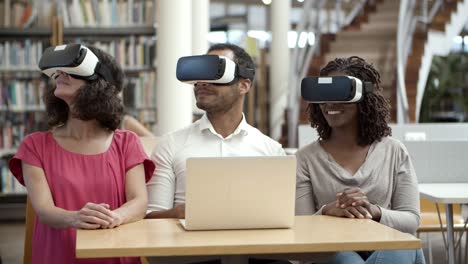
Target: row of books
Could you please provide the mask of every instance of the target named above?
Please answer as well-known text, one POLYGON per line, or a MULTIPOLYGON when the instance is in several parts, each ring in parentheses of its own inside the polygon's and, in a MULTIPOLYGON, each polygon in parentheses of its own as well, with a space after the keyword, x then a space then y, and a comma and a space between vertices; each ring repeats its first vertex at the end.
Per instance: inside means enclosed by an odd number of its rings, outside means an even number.
POLYGON ((0 193, 3 194, 26 194, 26 188, 18 182, 11 172, 9 170, 6 161, 0 161, 0 193))
POLYGON ((39 79, 23 80, 0 80, 0 110, 5 110, 20 111, 25 110, 27 111, 44 109, 44 105, 42 99, 44 93, 47 86, 45 79, 37 78, 39 79))
POLYGON ((101 41, 88 41, 82 38, 77 38, 72 42, 81 43, 87 43, 105 51, 115 58, 118 64, 124 69, 130 70, 135 69, 135 70, 147 68, 153 68, 155 64, 156 50, 156 42, 154 38, 145 36, 130 36, 128 37, 117 40, 101 41))
POLYGON ((11 0, 0 1, 0 10, 1 20, 0 25, 4 27, 29 27, 32 25, 36 15, 37 15, 37 12, 33 12, 34 9, 32 4, 29 2, 15 1, 11 2, 11 0))
POLYGON ((20 28, 39 27, 50 27, 54 11, 54 1, 46 0, 2 0, 0 3, 0 27, 16 27, 20 28))
POLYGON ((153 72, 140 72, 137 77, 127 78, 128 83, 125 86, 123 97, 126 108, 137 110, 142 110, 155 108, 156 102, 156 91, 155 87, 156 81, 156 74, 153 72))
POLYGON ((20 113, 8 112, 0 112, 0 151, 13 149, 18 147, 25 136, 35 131, 43 131, 47 129, 47 125, 45 121, 45 112, 24 112, 20 113))
MULTIPOLYGON (((153 37, 139 36, 132 36, 118 40, 100 41, 90 41, 89 44, 93 45, 107 52, 114 57, 119 64, 125 69, 132 69, 149 68, 154 67, 155 63, 156 47, 156 42, 153 37)), ((39 70, 37 67, 44 46, 43 42, 26 39, 23 41, 8 41, 0 42, 0 71, 8 71, 25 69, 28 70, 39 70)), ((83 39, 78 38, 73 42, 83 42, 83 39)))
POLYGON ((39 70, 37 66, 41 56, 43 49, 43 45, 42 41, 27 39, 21 41, 8 41, 0 42, 0 70, 15 70, 22 69, 39 70))
POLYGON ((67 0, 59 1, 57 7, 58 13, 63 19, 64 27, 107 27, 116 26, 120 27, 125 26, 150 26, 154 24, 155 4, 154 0, 67 0))
POLYGON ((154 24, 155 20, 155 0, 60 0, 56 1, 44 0, 2 0, 0 3, 0 27, 16 27, 20 28, 37 27, 50 27, 52 17, 56 15, 63 17, 64 27, 95 27, 150 26, 154 24))

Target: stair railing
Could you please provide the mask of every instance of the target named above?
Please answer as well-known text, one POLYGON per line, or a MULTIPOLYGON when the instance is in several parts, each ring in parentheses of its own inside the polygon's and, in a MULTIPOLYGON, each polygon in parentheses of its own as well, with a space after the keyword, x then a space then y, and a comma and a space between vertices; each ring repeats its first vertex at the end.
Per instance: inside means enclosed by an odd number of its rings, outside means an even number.
POLYGON ((435 15, 442 5, 444 0, 436 0, 432 5, 430 11, 429 8, 428 0, 424 0, 420 1, 422 10, 420 10, 421 15, 417 15, 418 11, 416 8, 416 0, 401 0, 400 4, 397 37, 397 103, 397 123, 409 123, 409 107, 405 81, 405 73, 407 60, 411 51, 411 49, 414 32, 416 28, 417 22, 421 22, 427 25, 427 24, 431 23, 435 15))
MULTIPOLYGON (((301 80, 305 77, 314 55, 320 52, 321 30, 323 27, 321 13, 327 1, 325 0, 315 1, 309 0, 304 2, 301 17, 296 29, 297 35, 295 42, 295 46, 292 52, 291 56, 289 84, 290 90, 288 101, 287 113, 288 117, 288 143, 289 147, 297 147, 297 135, 300 110, 300 102, 301 98, 300 85, 301 80), (307 45, 303 48, 298 48, 298 44, 300 36, 303 32, 307 33, 312 31, 315 35, 315 42, 313 46, 307 45), (317 15, 313 18, 312 14, 314 9, 317 15)), ((353 8, 344 19, 343 24, 338 18, 341 11, 341 0, 336 0, 336 9, 337 25, 338 31, 344 26, 348 26, 363 9, 368 0, 360 0, 353 8)))
POLYGON ((409 123, 409 109, 405 83, 405 70, 410 47, 417 20, 414 14, 416 0, 401 0, 400 3, 397 36, 397 101, 397 123, 409 123))

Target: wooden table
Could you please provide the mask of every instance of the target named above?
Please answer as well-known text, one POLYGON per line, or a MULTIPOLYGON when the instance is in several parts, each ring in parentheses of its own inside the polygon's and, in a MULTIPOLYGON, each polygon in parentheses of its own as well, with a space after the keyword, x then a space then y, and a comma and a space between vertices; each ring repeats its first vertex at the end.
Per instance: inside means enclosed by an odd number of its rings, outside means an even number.
POLYGON ((421 197, 432 201, 438 203, 444 203, 446 207, 447 238, 448 250, 448 263, 451 264, 455 263, 454 243, 453 224, 453 204, 468 204, 468 183, 426 183, 422 184, 419 184, 419 189, 421 197))
POLYGON ((310 253, 361 250, 378 250, 415 249, 421 247, 420 240, 413 236, 393 229, 368 219, 352 219, 323 216, 296 216, 294 228, 288 229, 236 230, 204 231, 185 231, 176 219, 148 219, 121 226, 115 229, 97 230, 78 230, 77 236, 76 255, 80 258, 139 256, 155 256, 167 260, 173 258, 184 258, 196 256, 213 256, 236 257, 235 262, 239 263, 251 256, 275 258, 302 259, 311 257, 310 253))

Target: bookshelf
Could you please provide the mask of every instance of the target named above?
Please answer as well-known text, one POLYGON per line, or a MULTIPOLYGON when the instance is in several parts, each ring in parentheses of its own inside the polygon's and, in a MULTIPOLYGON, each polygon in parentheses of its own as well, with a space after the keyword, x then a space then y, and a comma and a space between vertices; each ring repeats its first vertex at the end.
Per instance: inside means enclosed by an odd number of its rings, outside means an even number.
POLYGON ((48 78, 40 73, 37 66, 42 51, 49 46, 67 43, 79 43, 90 44, 102 49, 114 56, 123 69, 127 77, 123 94, 122 94, 127 114, 132 115, 154 132, 156 122, 156 99, 155 95, 156 73, 156 33, 154 17, 155 11, 155 0, 68 0, 58 1, 36 0, 0 0, 0 209, 3 215, 12 215, 3 213, 5 208, 22 218, 24 214, 25 190, 8 171, 8 161, 16 152, 17 148, 24 136, 32 132, 46 130, 45 111, 41 98, 44 90, 50 84, 48 78))
POLYGON ((32 132, 47 129, 44 122, 45 110, 41 97, 49 81, 37 70, 37 64, 44 48, 51 44, 52 29, 45 27, 39 27, 38 23, 33 23, 31 28, 22 28, 14 23, 14 17, 18 17, 25 2, 10 0, 0 0, 0 10, 4 12, 1 17, 5 18, 6 6, 9 6, 11 22, 0 21, 0 209, 2 213, 1 219, 20 219, 24 217, 24 205, 26 198, 26 190, 12 175, 8 169, 8 161, 16 152, 18 147, 24 136, 32 132))

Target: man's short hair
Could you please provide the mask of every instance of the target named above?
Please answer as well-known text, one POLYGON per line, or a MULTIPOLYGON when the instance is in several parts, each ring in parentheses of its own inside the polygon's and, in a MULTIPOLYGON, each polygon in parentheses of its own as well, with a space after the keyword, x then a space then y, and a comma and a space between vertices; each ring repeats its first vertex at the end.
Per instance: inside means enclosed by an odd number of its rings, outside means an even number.
POLYGON ((225 50, 230 50, 233 52, 234 56, 234 62, 240 67, 248 68, 253 69, 254 73, 251 78, 248 79, 252 82, 253 82, 255 77, 255 65, 251 56, 242 48, 236 45, 228 43, 220 43, 212 45, 208 50, 207 53, 212 52, 210 51, 225 50))

